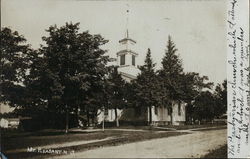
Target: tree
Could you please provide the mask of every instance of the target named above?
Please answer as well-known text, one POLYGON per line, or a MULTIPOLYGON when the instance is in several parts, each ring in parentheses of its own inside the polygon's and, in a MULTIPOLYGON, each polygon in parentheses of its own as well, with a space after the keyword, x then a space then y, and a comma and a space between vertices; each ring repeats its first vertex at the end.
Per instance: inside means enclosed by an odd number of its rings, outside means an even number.
POLYGON ((138 98, 136 94, 136 92, 137 88, 136 90, 137 85, 136 80, 132 80, 131 82, 125 82, 124 90, 125 106, 127 108, 138 108, 139 102, 136 101, 138 101, 137 97, 138 98))
POLYGON ((108 104, 109 102, 108 107, 113 109, 115 110, 115 114, 116 126, 119 127, 119 121, 117 113, 117 109, 120 109, 125 108, 126 103, 125 102, 125 94, 124 96, 125 88, 125 84, 126 84, 124 80, 123 80, 121 76, 118 72, 117 67, 113 67, 112 71, 111 71, 107 80, 107 92, 108 104))
POLYGON ((197 98, 196 99, 194 103, 194 115, 193 113, 194 119, 201 121, 202 119, 209 120, 210 120, 214 118, 215 116, 215 101, 214 97, 212 93, 208 91, 204 91, 206 92, 201 92, 197 98))
POLYGON ((1 67, 1 71, 0 76, 1 76, 0 87, 0 94, 1 94, 0 98, 0 102, 6 103, 14 107, 21 106, 24 104, 23 95, 25 90, 25 86, 23 85, 23 81, 24 81, 27 69, 28 64, 27 63, 27 58, 26 60, 27 55, 30 51, 29 45, 25 44, 26 40, 25 38, 16 31, 13 31, 9 28, 5 28, 7 27, 1 29, 0 35, 0 39, 1 45, 0 44, 1 53, 0 57, 1 59, 0 63, 1 67))
POLYGON ((92 35, 87 32, 79 33, 79 23, 74 24, 70 23, 66 23, 66 25, 59 28, 55 25, 46 30, 50 36, 41 38, 46 42, 46 45, 42 46, 38 52, 39 55, 34 54, 33 62, 28 83, 31 87, 30 88, 37 90, 39 95, 39 99, 45 102, 48 110, 54 110, 59 112, 65 114, 65 131, 68 132, 69 122, 69 112, 77 112, 79 108, 86 110, 87 112, 96 110, 97 109, 95 104, 90 104, 94 96, 94 94, 102 90, 105 77, 107 70, 105 66, 108 60, 108 56, 104 56, 106 51, 99 47, 108 42, 99 35, 92 35), (34 63, 37 61, 42 62, 40 66, 34 63))
POLYGON ((137 105, 144 106, 149 110, 149 124, 152 124, 152 106, 156 106, 157 102, 157 98, 156 93, 158 91, 154 81, 156 80, 156 74, 154 69, 155 65, 155 63, 153 63, 151 56, 151 52, 149 48, 148 50, 145 61, 144 60, 144 65, 140 66, 139 68, 141 72, 137 77, 137 78, 135 81, 135 89, 137 100, 137 105))
POLYGON ((208 77, 206 76, 200 76, 199 73, 191 72, 187 72, 189 73, 183 73, 181 77, 181 90, 180 99, 186 103, 187 103, 186 108, 186 120, 187 122, 191 122, 193 117, 194 107, 193 103, 203 90, 211 90, 213 84, 212 82, 208 82, 208 77))
POLYGON ((207 120, 211 120, 215 117, 218 117, 224 113, 226 113, 227 107, 227 82, 225 79, 222 84, 218 84, 215 89, 215 92, 213 93, 209 92, 211 91, 206 91, 200 92, 198 96, 195 99, 192 106, 192 116, 194 119, 198 119, 200 121, 203 119, 207 120))
POLYGON ((165 55, 162 60, 162 67, 158 72, 158 79, 161 86, 160 96, 162 105, 168 105, 171 116, 171 124, 172 122, 172 107, 175 101, 179 101, 181 100, 182 92, 182 88, 181 90, 182 84, 182 78, 183 72, 182 63, 179 57, 176 53, 177 49, 176 49, 175 45, 170 36, 169 37, 167 45, 167 48, 165 52, 165 55))
POLYGON ((215 93, 214 94, 216 102, 216 108, 215 115, 218 117, 223 114, 226 113, 227 109, 227 80, 224 80, 222 84, 218 84, 215 89, 215 93))

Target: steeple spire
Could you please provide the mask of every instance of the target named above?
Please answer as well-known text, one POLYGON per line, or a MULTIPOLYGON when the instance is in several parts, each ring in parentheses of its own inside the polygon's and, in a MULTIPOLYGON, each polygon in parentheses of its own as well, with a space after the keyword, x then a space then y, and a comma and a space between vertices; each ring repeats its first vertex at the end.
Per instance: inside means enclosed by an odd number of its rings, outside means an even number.
POLYGON ((119 40, 119 44, 120 43, 126 44, 125 43, 127 44, 123 46, 126 46, 126 49, 130 48, 128 47, 136 43, 136 41, 130 38, 132 37, 129 37, 129 12, 130 12, 129 8, 129 4, 127 2, 126 7, 127 7, 126 10, 126 24, 125 28, 126 26, 125 30, 126 28, 125 33, 125 37, 123 39, 119 40))
POLYGON ((128 27, 129 29, 129 4, 126 4, 127 8, 126 13, 126 36, 124 37, 129 38, 128 27))

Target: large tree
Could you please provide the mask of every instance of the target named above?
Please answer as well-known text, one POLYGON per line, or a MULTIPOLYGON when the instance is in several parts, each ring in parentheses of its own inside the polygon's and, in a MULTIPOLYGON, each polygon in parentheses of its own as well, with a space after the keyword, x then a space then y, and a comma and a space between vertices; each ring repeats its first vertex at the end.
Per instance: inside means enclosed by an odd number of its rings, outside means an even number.
POLYGON ((191 72, 187 72, 189 73, 183 73, 181 77, 181 88, 180 99, 186 103, 186 120, 187 122, 191 122, 193 117, 194 108, 194 104, 193 104, 197 97, 205 90, 211 90, 213 84, 212 82, 208 82, 208 77, 206 76, 200 76, 199 73, 191 72))
POLYGON ((116 126, 119 127, 119 121, 117 111, 117 109, 120 109, 125 108, 126 103, 125 100, 125 82, 121 76, 122 75, 118 73, 117 67, 113 67, 111 71, 107 80, 107 85, 106 90, 108 101, 108 108, 114 109, 115 110, 115 114, 116 126))
POLYGON ((194 120, 198 120, 199 122, 203 119, 204 120, 212 120, 215 116, 216 109, 215 106, 216 104, 215 99, 212 93, 208 91, 204 91, 199 94, 193 104, 194 106, 194 110, 193 114, 194 120))
POLYGON ((218 84, 215 89, 214 93, 211 93, 211 88, 210 91, 201 91, 195 98, 192 104, 191 112, 189 112, 189 115, 196 120, 200 121, 203 120, 211 120, 216 117, 218 117, 225 113, 226 113, 227 107, 227 82, 225 79, 222 84, 218 84))
POLYGON ((66 25, 61 27, 53 26, 46 30, 50 36, 41 38, 47 43, 40 48, 38 55, 34 55, 32 69, 31 67, 30 77, 28 83, 31 87, 39 92, 40 100, 45 101, 48 110, 56 110, 66 115, 65 130, 68 131, 69 112, 77 112, 80 108, 86 110, 87 112, 96 110, 95 105, 91 103, 95 93, 102 91, 106 72, 107 74, 106 64, 108 60, 108 56, 104 56, 106 51, 100 48, 103 45, 108 42, 99 35, 92 35, 87 32, 79 32, 79 23, 74 24, 70 23, 66 23, 66 25), (35 61, 39 61, 41 65, 35 64, 35 61))
POLYGON ((167 48, 165 52, 165 55, 162 60, 162 67, 158 72, 158 79, 162 89, 160 91, 160 96, 162 103, 162 105, 167 105, 169 109, 171 116, 171 124, 172 122, 172 107, 175 101, 176 102, 180 102, 182 94, 182 79, 183 71, 182 62, 177 54, 177 49, 175 45, 170 36, 169 37, 167 45, 167 48))
POLYGON ((151 57, 151 53, 150 49, 148 49, 144 63, 145 64, 139 67, 139 68, 141 72, 137 77, 137 78, 135 81, 135 90, 137 98, 137 106, 143 106, 147 108, 149 112, 149 124, 152 124, 152 106, 157 106, 157 101, 158 103, 156 92, 158 91, 157 88, 158 88, 155 81, 156 81, 156 75, 154 67, 155 67, 155 62, 154 64, 151 57))
POLYGON ((190 115, 193 110, 193 104, 192 104, 196 98, 204 88, 211 89, 212 84, 214 83, 208 82, 208 77, 206 76, 200 76, 199 73, 191 72, 186 73, 183 71, 182 62, 178 55, 177 54, 177 49, 174 43, 171 38, 170 36, 167 44, 167 48, 165 52, 165 55, 162 60, 162 67, 158 72, 158 76, 159 86, 163 89, 160 89, 159 93, 159 97, 161 100, 162 105, 167 105, 169 109, 171 116, 171 124, 172 122, 172 107, 175 102, 183 102, 187 103, 187 116, 192 116, 190 115))
POLYGON ((215 93, 214 94, 216 102, 216 110, 215 115, 218 117, 223 114, 226 113, 227 109, 227 80, 224 80, 222 84, 218 84, 215 89, 215 93))
POLYGON ((0 36, 0 43, 1 41, 0 50, 1 50, 0 59, 1 59, 0 64, 1 69, 0 70, 0 74, 1 78, 0 83, 0 102, 6 103, 13 107, 22 106, 24 103, 23 96, 25 91, 25 87, 23 84, 27 70, 28 66, 27 56, 31 50, 30 51, 29 45, 25 44, 26 40, 25 38, 16 31, 12 31, 10 28, 6 28, 6 27, 1 29, 0 36))

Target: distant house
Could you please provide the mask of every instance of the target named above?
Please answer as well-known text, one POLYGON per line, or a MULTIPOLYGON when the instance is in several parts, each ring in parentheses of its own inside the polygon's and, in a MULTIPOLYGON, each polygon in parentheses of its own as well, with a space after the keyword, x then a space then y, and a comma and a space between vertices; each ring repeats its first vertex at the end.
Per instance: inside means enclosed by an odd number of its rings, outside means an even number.
POLYGON ((8 128, 8 123, 9 123, 7 119, 1 118, 0 121, 0 127, 3 128, 8 128))
POLYGON ((23 117, 19 116, 18 118, 1 118, 0 121, 0 127, 3 128, 8 128, 15 129, 19 128, 20 124, 22 125, 21 122, 25 120, 29 120, 33 118, 29 117, 23 117))
POLYGON ((1 128, 10 128, 17 129, 19 125, 20 121, 20 119, 18 118, 1 118, 0 122, 1 128))
MULTIPOLYGON (((140 71, 137 67, 136 63, 136 59, 139 54, 134 51, 135 47, 136 41, 130 38, 127 30, 126 37, 119 41, 120 49, 117 53, 117 60, 112 60, 117 62, 118 67, 118 71, 126 82, 130 82, 130 81, 135 79, 140 72, 140 71)), ((172 107, 166 106, 156 107, 152 106, 152 123, 155 125, 166 125, 170 124, 175 125, 180 125, 185 123, 186 117, 186 113, 185 108, 186 104, 181 102, 173 103, 172 107)), ((118 117, 120 122, 123 122, 137 124, 146 124, 149 120, 149 110, 141 108, 137 110, 132 108, 128 109, 121 109, 117 111, 118 117)), ((98 123, 101 123, 104 118, 106 122, 115 122, 115 111, 112 109, 107 109, 103 112, 99 111, 97 119, 98 123)))

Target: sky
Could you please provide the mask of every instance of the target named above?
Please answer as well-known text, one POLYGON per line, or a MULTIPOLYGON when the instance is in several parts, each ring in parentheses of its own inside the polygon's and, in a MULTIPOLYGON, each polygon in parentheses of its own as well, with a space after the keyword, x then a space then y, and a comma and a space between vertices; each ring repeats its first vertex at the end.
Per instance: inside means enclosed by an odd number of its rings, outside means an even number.
POLYGON ((112 0, 99 0, 95 1, 79 0, 2 0, 1 9, 1 23, 3 27, 8 27, 17 31, 24 36, 29 44, 35 49, 39 48, 40 44, 44 44, 41 37, 48 35, 45 30, 52 25, 62 26, 67 22, 75 23, 80 22, 80 31, 84 31, 88 30, 91 34, 100 34, 110 42, 103 47, 108 50, 108 54, 112 57, 116 57, 116 52, 119 51, 119 40, 125 37, 125 30, 129 29, 129 36, 136 41, 136 51, 139 55, 137 58, 137 64, 142 66, 148 47, 151 51, 153 60, 157 64, 156 69, 161 68, 161 61, 165 52, 168 36, 171 36, 178 50, 177 53, 182 61, 185 72, 196 72, 208 76, 210 81, 216 84, 222 82, 226 77, 226 0, 140 0, 112 0), (129 8, 129 15, 125 12, 129 8))

